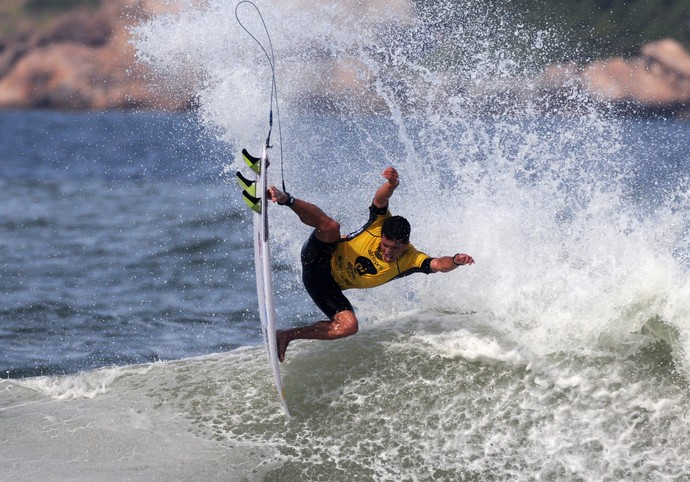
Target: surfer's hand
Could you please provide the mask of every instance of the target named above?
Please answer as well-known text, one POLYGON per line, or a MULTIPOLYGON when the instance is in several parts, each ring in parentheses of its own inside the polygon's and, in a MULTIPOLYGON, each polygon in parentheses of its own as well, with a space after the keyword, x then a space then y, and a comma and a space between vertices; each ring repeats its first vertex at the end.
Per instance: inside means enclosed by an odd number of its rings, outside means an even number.
POLYGON ((464 265, 469 265, 474 264, 474 260, 473 259, 470 255, 463 253, 459 253, 453 256, 453 262, 454 264, 459 266, 464 265))
POLYGON ((388 182, 389 183, 395 187, 397 187, 399 183, 399 176, 397 171, 394 167, 390 166, 383 171, 382 175, 388 182))
POLYGON ((278 189, 274 186, 270 186, 267 193, 272 202, 277 203, 284 203, 288 201, 288 195, 278 189))

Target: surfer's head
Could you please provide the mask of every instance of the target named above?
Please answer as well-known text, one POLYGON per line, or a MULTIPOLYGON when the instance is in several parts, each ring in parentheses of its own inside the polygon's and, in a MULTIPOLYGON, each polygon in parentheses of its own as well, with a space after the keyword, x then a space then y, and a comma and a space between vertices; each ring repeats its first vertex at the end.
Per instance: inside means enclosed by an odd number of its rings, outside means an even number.
POLYGON ((385 220, 382 226, 382 235, 392 241, 398 241, 404 244, 408 244, 410 236, 411 228, 410 224, 403 216, 392 216, 385 220))
POLYGON ((392 216, 384 221, 382 228, 382 237, 380 245, 380 251, 385 261, 389 262, 396 261, 404 252, 408 244, 411 230, 409 222, 403 216, 392 216))

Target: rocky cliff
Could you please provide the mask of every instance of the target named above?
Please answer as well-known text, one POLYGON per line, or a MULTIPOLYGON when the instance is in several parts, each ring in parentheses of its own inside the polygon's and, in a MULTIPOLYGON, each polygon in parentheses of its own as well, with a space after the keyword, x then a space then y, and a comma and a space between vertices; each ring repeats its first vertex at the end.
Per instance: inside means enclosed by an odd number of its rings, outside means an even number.
MULTIPOLYGON (((163 82, 157 82, 144 67, 136 62, 129 28, 147 17, 171 9, 171 3, 164 0, 107 0, 67 11, 42 22, 21 23, 8 28, 7 24, 13 21, 8 8, 0 6, 0 32, 8 32, 0 36, 0 108, 18 108, 98 109, 131 108, 178 110, 188 108, 194 101, 189 89, 166 89, 163 82)), ((518 111, 525 100, 548 108, 562 103, 553 102, 575 86, 592 99, 627 113, 657 113, 687 116, 690 111, 690 54, 677 42, 667 39, 644 45, 638 57, 628 59, 616 58, 581 64, 551 65, 539 76, 516 83, 486 79, 472 93, 477 105, 482 105, 482 96, 491 104, 497 92, 505 92, 518 111)), ((344 63, 326 78, 346 79, 364 77, 344 63)), ((15 11, 25 6, 28 0, 11 0, 15 11)), ((348 94, 349 83, 342 81, 344 95, 348 94)))
MULTIPOLYGON (((155 83, 142 66, 137 64, 128 28, 135 23, 166 8, 163 1, 143 0, 109 0, 98 5, 72 9, 61 14, 51 15, 49 19, 12 26, 6 24, 15 20, 6 10, 0 18, 5 31, 11 31, 0 42, 0 108, 114 109, 118 108, 183 109, 191 102, 187 95, 167 90, 155 83)), ((26 2, 19 0, 13 2, 15 11, 22 8, 26 2)))
POLYGON ((596 61, 585 64, 553 65, 548 67, 537 81, 547 93, 555 93, 567 86, 577 85, 593 99, 625 113, 640 114, 661 113, 686 117, 690 114, 690 54, 682 45, 671 39, 664 39, 643 45, 639 56, 627 59, 621 58, 614 58, 596 61))

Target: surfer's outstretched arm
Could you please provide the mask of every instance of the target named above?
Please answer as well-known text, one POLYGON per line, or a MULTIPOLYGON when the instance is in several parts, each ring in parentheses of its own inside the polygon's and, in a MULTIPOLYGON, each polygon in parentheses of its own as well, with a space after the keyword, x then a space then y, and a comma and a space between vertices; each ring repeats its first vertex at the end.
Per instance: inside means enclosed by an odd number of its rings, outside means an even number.
POLYGON ((432 259, 430 265, 432 272, 448 272, 457 268, 458 266, 474 264, 474 259, 470 255, 463 253, 458 253, 453 256, 446 256, 432 259))
POLYGON ((386 181, 383 185, 379 187, 374 196, 373 203, 377 208, 386 208, 393 193, 399 184, 399 178, 397 170, 391 166, 386 168, 382 174, 386 181))
POLYGON ((311 227, 315 228, 316 237, 321 241, 328 243, 336 242, 340 237, 340 227, 339 223, 324 213, 318 206, 303 200, 295 198, 289 194, 279 190, 274 185, 268 188, 268 195, 273 202, 290 207, 298 216, 303 223, 311 227))

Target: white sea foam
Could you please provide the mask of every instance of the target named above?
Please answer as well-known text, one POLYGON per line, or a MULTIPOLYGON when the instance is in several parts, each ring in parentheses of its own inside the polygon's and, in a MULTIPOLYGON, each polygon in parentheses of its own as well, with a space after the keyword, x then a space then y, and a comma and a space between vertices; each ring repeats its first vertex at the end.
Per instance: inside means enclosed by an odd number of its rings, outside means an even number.
POLYGON ((13 381, 18 385, 35 391, 57 400, 86 399, 91 399, 109 392, 113 383, 124 376, 135 374, 144 374, 150 369, 151 365, 142 365, 138 366, 116 367, 104 368, 88 372, 81 372, 76 374, 34 377, 13 381))

